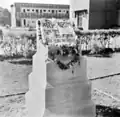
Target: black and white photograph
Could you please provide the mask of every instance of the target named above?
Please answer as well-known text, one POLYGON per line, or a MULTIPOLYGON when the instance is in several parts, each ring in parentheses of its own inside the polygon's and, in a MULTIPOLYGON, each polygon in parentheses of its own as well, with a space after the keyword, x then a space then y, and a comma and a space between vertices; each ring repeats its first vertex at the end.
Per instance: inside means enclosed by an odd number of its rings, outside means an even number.
POLYGON ((0 117, 120 117, 120 0, 1 0, 0 3, 0 117))

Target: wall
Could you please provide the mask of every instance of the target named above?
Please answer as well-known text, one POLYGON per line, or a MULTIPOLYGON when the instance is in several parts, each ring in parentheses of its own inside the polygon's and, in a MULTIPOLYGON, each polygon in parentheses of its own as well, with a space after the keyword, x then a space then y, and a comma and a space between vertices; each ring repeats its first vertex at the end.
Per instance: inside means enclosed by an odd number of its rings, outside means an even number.
POLYGON ((111 26, 116 24, 117 22, 117 14, 116 5, 116 1, 114 0, 90 0, 90 8, 89 12, 90 10, 89 19, 89 29, 94 29, 107 28, 111 27, 111 26))
POLYGON ((99 29, 103 27, 104 27, 105 23, 105 13, 103 12, 98 11, 100 12, 93 12, 91 13, 90 11, 89 16, 89 29, 99 29))
POLYGON ((79 10, 88 9, 89 11, 89 0, 70 0, 70 6, 71 4, 70 9, 75 10, 79 10))
POLYGON ((77 11, 85 10, 85 8, 88 12, 88 16, 87 17, 83 19, 83 26, 85 30, 87 30, 89 25, 89 1, 91 0, 70 0, 70 17, 72 21, 74 21, 75 24, 77 24, 76 21, 77 23, 77 18, 76 20, 74 12, 77 11))
POLYGON ((118 12, 118 23, 117 23, 119 27, 120 25, 120 9, 118 12))
POLYGON ((117 0, 116 4, 117 12, 118 16, 117 14, 117 26, 120 26, 120 0, 117 0))

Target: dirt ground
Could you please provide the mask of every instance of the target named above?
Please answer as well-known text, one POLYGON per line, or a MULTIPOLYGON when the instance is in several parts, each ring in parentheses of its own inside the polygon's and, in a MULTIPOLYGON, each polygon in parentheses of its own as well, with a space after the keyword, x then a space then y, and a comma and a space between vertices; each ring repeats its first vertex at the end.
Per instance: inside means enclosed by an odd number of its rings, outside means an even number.
MULTIPOLYGON (((27 117, 27 109, 25 105, 25 95, 19 95, 17 96, 8 97, 4 98, 0 98, 0 117, 27 117)), ((96 117, 119 117, 120 115, 120 110, 115 108, 114 107, 118 105, 120 105, 119 102, 116 101, 100 93, 95 90, 92 90, 92 99, 96 105, 96 117)))
POLYGON ((112 58, 102 58, 96 57, 98 58, 94 57, 87 57, 87 70, 89 79, 97 77, 100 77, 105 75, 105 76, 110 74, 119 73, 120 73, 120 53, 117 53, 113 54, 112 58))

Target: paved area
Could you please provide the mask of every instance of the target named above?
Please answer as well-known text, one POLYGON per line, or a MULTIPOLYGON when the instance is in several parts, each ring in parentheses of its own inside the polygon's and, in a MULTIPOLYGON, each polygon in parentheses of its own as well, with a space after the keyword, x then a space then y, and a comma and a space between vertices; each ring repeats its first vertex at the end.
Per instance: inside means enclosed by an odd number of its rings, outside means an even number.
POLYGON ((32 66, 28 65, 17 65, 6 62, 0 62, 0 96, 8 95, 10 94, 14 94, 18 93, 25 92, 28 90, 28 76, 32 69, 32 66))
POLYGON ((88 77, 91 79, 92 78, 104 76, 116 73, 120 73, 120 55, 118 52, 117 54, 113 54, 112 58, 102 58, 88 57, 87 60, 87 71, 88 69, 87 73, 88 71, 88 77))

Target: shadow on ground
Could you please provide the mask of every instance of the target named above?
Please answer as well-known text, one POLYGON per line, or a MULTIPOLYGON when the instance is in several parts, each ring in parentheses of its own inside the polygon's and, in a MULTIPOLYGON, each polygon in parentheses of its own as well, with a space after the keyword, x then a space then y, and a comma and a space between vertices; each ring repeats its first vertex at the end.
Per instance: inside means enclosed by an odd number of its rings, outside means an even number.
POLYGON ((20 59, 24 57, 20 56, 4 56, 0 55, 0 61, 8 60, 13 59, 20 59))
POLYGON ((32 60, 11 60, 13 61, 9 61, 9 63, 15 64, 28 65, 32 65, 32 60))
POLYGON ((86 55, 89 57, 93 57, 106 58, 112 58, 112 54, 92 54, 94 55, 90 54, 92 55, 86 55))
POLYGON ((120 117, 120 110, 118 109, 105 106, 101 105, 96 105, 96 117, 120 117))
MULTIPOLYGON (((24 60, 20 59, 15 59, 17 60, 9 60, 8 59, 9 63, 15 64, 28 65, 32 65, 32 59, 22 59, 24 60)), ((112 56, 108 55, 89 55, 87 56, 96 57, 101 57, 108 58, 112 58, 112 56)))

